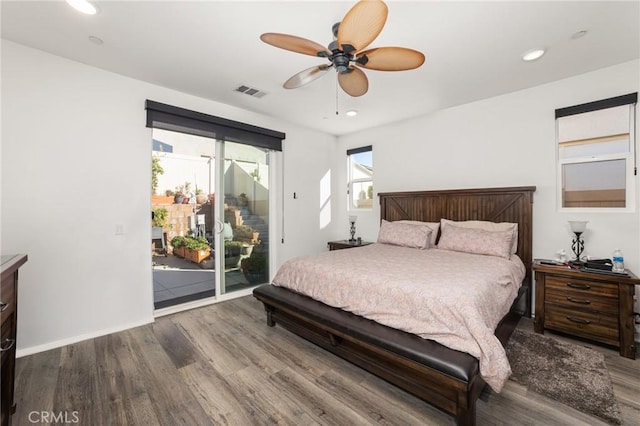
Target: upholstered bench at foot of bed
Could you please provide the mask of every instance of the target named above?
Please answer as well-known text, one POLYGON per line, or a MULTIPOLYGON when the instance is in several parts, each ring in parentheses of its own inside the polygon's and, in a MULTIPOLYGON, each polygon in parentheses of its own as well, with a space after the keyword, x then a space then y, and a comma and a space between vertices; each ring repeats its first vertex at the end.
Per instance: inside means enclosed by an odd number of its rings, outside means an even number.
POLYGON ((475 402, 485 383, 480 377, 478 360, 471 355, 450 349, 433 341, 424 339, 412 334, 385 326, 342 310, 336 309, 307 297, 277 286, 265 285, 255 288, 253 295, 265 304, 268 325, 273 326, 277 323, 293 332, 375 374, 454 416, 459 424, 475 424, 475 402))

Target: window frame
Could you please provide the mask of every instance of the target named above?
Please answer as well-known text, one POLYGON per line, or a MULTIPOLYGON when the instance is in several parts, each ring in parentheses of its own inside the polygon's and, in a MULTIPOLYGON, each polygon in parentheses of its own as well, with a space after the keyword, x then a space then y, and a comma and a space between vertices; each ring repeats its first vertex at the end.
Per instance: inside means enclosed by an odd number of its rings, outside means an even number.
POLYGON ((560 109, 556 109, 555 126, 556 181, 556 193, 557 209, 559 213, 624 213, 635 212, 636 208, 637 170, 637 161, 636 118, 638 113, 637 102, 637 93, 630 94, 560 109), (629 151, 613 154, 605 154, 582 157, 560 158, 559 126, 560 126, 559 118, 594 111, 617 107, 624 105, 629 106, 629 151), (569 164, 578 164, 593 163, 613 160, 625 160, 625 207, 563 207, 563 166, 569 164))
POLYGON ((373 171, 371 178, 352 178, 352 165, 353 159, 352 155, 367 152, 371 152, 372 158, 372 164, 373 162, 373 152, 372 145, 371 145, 361 147, 347 150, 347 211, 369 211, 373 210, 373 196, 372 199, 372 203, 371 207, 358 207, 354 205, 351 194, 354 194, 354 184, 359 184, 369 182, 373 187, 373 171))

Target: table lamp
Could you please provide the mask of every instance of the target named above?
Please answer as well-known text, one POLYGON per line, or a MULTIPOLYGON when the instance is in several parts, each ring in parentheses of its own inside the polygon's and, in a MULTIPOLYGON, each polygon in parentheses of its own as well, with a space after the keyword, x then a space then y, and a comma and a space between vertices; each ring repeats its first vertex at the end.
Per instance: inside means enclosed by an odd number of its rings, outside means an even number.
POLYGON ((350 231, 351 237, 348 241, 352 243, 356 241, 355 237, 355 233, 356 231, 355 224, 358 216, 352 215, 350 217, 349 215, 350 231))
POLYGON ((574 263, 579 263, 581 254, 584 250, 584 241, 580 236, 585 232, 588 221, 569 221, 570 226, 572 231, 575 235, 575 239, 572 240, 572 244, 571 248, 574 253, 575 257, 574 263))

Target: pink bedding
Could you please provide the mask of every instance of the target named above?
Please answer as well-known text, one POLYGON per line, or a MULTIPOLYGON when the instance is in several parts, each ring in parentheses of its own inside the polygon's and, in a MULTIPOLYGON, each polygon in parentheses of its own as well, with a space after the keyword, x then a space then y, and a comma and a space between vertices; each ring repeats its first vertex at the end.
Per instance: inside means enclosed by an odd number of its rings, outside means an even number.
POLYGON ((288 288, 331 306, 345 310, 393 328, 400 329, 437 342, 453 349, 468 353, 479 359, 481 376, 494 391, 500 392, 511 371, 504 349, 494 334, 494 330, 515 299, 525 273, 524 265, 515 254, 508 260, 500 257, 470 254, 439 249, 426 250, 383 244, 373 244, 368 246, 321 253, 317 255, 297 258, 285 262, 274 277, 273 284, 288 288))

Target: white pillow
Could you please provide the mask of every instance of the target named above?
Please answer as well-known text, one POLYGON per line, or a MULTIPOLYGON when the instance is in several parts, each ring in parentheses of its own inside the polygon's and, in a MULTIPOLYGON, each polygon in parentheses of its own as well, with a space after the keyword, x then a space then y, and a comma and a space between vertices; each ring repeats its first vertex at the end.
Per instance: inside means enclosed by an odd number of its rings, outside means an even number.
POLYGON ((422 249, 428 249, 430 245, 432 230, 426 226, 419 226, 405 223, 393 222, 382 220, 377 243, 389 244, 408 247, 422 249))
POLYGON ((515 254, 517 251, 518 237, 518 224, 516 223, 503 222, 499 223, 488 221, 471 220, 467 221, 454 221, 446 219, 441 219, 441 234, 443 234, 447 226, 453 226, 478 229, 489 231, 511 231, 512 235, 511 254, 515 254))
POLYGON ((435 246, 438 235, 438 231, 440 227, 440 222, 427 222, 408 220, 399 220, 398 223, 405 223, 415 225, 426 226, 432 230, 430 245, 435 246))

